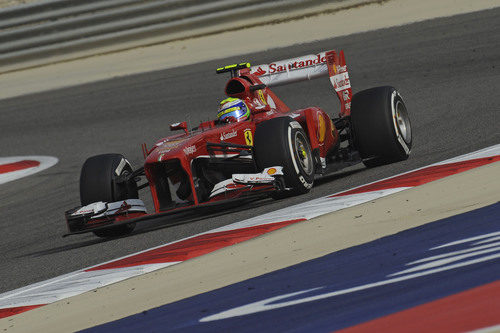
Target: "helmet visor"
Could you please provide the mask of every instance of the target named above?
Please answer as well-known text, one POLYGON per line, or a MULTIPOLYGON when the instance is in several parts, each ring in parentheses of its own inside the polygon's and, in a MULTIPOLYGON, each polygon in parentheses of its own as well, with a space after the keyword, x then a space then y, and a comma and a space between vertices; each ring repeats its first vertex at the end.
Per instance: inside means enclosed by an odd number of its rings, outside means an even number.
POLYGON ((224 107, 225 105, 219 110, 218 116, 219 120, 223 121, 231 117, 235 118, 237 121, 248 118, 250 114, 250 110, 249 109, 243 101, 240 101, 240 102, 229 105, 226 107, 224 107))

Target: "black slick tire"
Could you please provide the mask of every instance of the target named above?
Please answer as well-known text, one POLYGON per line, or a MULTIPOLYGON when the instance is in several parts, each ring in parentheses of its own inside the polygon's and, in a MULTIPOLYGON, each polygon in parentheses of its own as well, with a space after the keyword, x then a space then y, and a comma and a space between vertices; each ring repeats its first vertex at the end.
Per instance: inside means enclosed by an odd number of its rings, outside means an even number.
MULTIPOLYGON (((127 183, 118 183, 115 181, 117 177, 127 173, 131 173, 132 169, 127 160, 121 154, 103 154, 88 158, 82 167, 80 178, 80 196, 82 207, 97 201, 112 202, 128 199, 138 198, 138 190, 135 182, 131 181, 127 183)), ((131 233, 135 227, 135 223, 131 223, 94 231, 95 236, 106 238, 123 236, 131 233)))
POLYGON ((352 100, 351 117, 352 130, 354 135, 354 142, 355 148, 359 151, 364 164, 368 167, 373 167, 405 160, 409 157, 412 145, 412 133, 410 119, 404 102, 401 96, 395 88, 388 86, 383 86, 364 90, 354 95, 352 100))
POLYGON ((277 117, 264 122, 258 125, 255 132, 255 140, 254 145, 255 159, 259 172, 268 167, 277 166, 282 166, 284 175, 285 186, 291 190, 273 193, 272 197, 276 199, 306 193, 312 188, 314 180, 314 171, 315 167, 310 145, 306 134, 299 123, 289 117, 277 117))

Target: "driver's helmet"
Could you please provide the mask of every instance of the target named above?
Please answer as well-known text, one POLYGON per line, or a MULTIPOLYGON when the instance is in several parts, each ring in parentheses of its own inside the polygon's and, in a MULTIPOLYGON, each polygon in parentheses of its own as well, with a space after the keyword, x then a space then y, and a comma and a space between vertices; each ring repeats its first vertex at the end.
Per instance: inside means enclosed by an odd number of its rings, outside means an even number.
POLYGON ((250 116, 250 110, 246 103, 242 100, 237 98, 230 98, 225 99, 221 101, 217 116, 220 122, 237 122, 247 120, 250 116))

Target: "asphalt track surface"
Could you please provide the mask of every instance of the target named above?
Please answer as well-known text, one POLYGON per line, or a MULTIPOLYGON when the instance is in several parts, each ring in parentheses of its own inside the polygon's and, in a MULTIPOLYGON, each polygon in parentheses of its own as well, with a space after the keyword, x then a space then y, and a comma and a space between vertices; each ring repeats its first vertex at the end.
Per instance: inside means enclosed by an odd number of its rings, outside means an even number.
MULTIPOLYGON (((0 101, 0 151, 3 156, 32 155, 48 155, 60 158, 57 165, 40 173, 0 186, 0 293, 10 290, 244 219, 423 166, 465 153, 500 143, 499 117, 500 47, 500 8, 496 9, 391 28, 208 62, 169 70, 147 73, 48 92, 28 95, 0 101), (258 64, 340 47, 345 50, 354 92, 378 85, 392 85, 398 88, 404 97, 411 116, 414 134, 414 150, 409 160, 401 163, 370 169, 359 166, 320 180, 309 194, 276 202, 269 199, 208 214, 158 218, 138 225, 135 233, 127 237, 104 241, 91 234, 61 238, 66 231, 64 211, 79 204, 78 180, 81 166, 88 156, 115 151, 124 154, 136 167, 142 163, 141 141, 151 146, 156 139, 169 135, 168 124, 189 119, 192 125, 215 116, 218 103, 223 97, 223 89, 227 76, 215 76, 215 68, 224 64, 246 61, 258 64)), ((338 104, 328 80, 326 78, 277 88, 275 92, 293 109, 317 104, 333 115, 338 112, 338 104)), ((150 196, 146 191, 141 198, 151 205, 150 196)))

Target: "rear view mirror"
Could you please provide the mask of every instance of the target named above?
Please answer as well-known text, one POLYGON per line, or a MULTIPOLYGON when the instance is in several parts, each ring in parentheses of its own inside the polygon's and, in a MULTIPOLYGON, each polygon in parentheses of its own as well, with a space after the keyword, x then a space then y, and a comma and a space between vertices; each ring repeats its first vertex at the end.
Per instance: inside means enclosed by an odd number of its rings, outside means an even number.
POLYGON ((171 124, 170 126, 170 130, 174 131, 176 130, 180 130, 180 129, 184 130, 187 135, 188 133, 187 127, 187 123, 185 120, 184 122, 180 122, 171 124))

